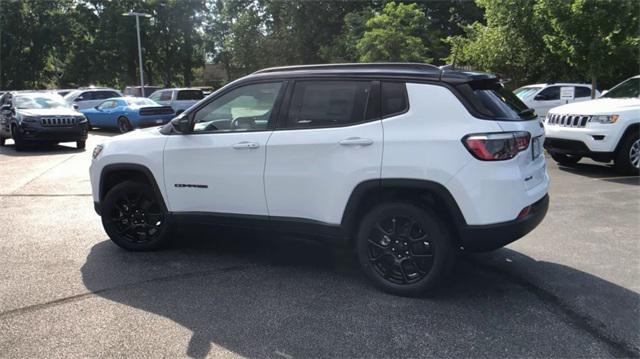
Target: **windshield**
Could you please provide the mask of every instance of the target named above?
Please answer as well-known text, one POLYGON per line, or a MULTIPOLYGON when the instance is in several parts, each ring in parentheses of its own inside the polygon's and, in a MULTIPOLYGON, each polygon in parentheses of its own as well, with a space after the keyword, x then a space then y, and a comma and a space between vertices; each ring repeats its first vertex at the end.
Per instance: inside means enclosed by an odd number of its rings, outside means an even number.
POLYGON ((16 108, 21 109, 41 109, 64 108, 68 108, 69 106, 63 99, 62 97, 54 95, 44 95, 32 94, 30 95, 17 95, 14 100, 16 108))
POLYGON ((82 91, 76 90, 75 91, 71 91, 71 92, 64 96, 64 100, 69 103, 71 103, 76 96, 82 91))
POLYGON ((514 91, 514 94, 521 99, 528 97, 534 94, 539 91, 542 87, 538 86, 526 86, 528 87, 523 87, 519 88, 514 91))
POLYGON ((635 98, 640 97, 640 78, 631 78, 619 84, 604 95, 600 97, 604 98, 635 98))
POLYGON ((129 98, 131 99, 127 99, 127 103, 131 106, 159 106, 159 104, 152 100, 147 98, 129 98))

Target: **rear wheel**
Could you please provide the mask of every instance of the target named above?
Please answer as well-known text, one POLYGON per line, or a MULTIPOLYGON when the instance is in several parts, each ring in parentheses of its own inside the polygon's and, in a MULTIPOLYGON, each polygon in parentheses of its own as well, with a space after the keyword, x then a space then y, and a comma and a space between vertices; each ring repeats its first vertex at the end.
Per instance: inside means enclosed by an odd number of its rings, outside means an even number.
POLYGON ((362 220, 356 239, 356 250, 361 267, 368 277, 381 289, 394 294, 411 296, 422 294, 437 285, 448 273, 452 266, 456 253, 452 238, 442 221, 431 212, 408 203, 389 203, 376 206, 362 220))
POLYGON ((628 135, 623 139, 617 152, 614 160, 614 164, 617 170, 622 174, 637 175, 640 173, 640 135, 636 132, 628 135))
POLYGON ((128 132, 132 130, 132 127, 129 121, 126 117, 119 117, 117 121, 118 129, 120 133, 124 133, 128 132))
POLYGON ((571 166, 577 164, 582 158, 582 156, 572 155, 563 154, 557 153, 550 153, 551 157, 558 163, 565 166, 571 166))
POLYGON ((2 136, 0 136, 0 146, 4 146, 5 144, 6 138, 2 136))
POLYGON ((161 248, 169 242, 169 230, 167 220, 167 214, 160 201, 147 184, 133 181, 125 181, 112 188, 106 195, 101 208, 103 227, 113 242, 125 249, 133 251, 149 251, 161 248))

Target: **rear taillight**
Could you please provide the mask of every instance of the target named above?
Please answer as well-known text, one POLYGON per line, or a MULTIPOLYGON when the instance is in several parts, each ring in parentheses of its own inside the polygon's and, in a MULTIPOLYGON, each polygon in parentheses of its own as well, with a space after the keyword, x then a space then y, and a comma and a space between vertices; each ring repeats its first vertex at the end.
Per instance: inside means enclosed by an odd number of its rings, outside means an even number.
POLYGON ((507 160, 516 156, 519 152, 527 149, 529 145, 531 137, 530 133, 522 131, 520 132, 509 132, 493 133, 473 134, 465 136, 462 141, 465 146, 473 156, 480 160, 491 161, 507 160))

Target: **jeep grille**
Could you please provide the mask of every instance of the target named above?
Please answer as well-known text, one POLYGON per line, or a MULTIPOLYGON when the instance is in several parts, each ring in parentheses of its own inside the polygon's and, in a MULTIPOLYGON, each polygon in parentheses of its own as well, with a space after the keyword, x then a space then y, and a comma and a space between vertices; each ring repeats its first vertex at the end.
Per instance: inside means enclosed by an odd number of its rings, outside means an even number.
POLYGON ((46 118, 42 118, 41 120, 42 126, 49 127, 58 127, 73 126, 77 123, 77 119, 73 117, 50 117, 46 118))
POLYGON ((577 115, 567 115, 553 114, 549 114, 546 123, 550 125, 555 125, 565 127, 585 127, 589 121, 591 116, 577 115))

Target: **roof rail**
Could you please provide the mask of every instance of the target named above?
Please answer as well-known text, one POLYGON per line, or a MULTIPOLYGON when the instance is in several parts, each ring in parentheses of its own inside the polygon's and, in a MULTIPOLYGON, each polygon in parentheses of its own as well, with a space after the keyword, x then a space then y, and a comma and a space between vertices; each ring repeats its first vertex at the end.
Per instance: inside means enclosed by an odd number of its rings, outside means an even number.
POLYGON ((310 70, 348 69, 378 69, 382 68, 391 69, 399 69, 404 68, 406 69, 421 70, 440 73, 441 69, 433 65, 422 63, 407 63, 385 62, 381 62, 379 63, 346 63, 324 64, 298 65, 267 68, 254 72, 254 74, 279 72, 282 71, 310 70))

